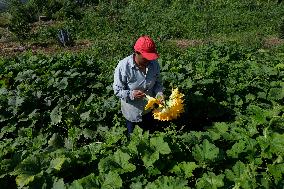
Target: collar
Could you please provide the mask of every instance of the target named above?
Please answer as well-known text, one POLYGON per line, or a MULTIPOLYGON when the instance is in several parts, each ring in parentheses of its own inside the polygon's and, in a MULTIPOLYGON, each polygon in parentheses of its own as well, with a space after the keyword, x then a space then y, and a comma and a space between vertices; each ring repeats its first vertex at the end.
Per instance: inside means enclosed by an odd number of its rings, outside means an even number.
POLYGON ((134 55, 133 53, 130 57, 129 63, 130 63, 131 68, 134 68, 139 69, 135 62, 134 61, 134 55))

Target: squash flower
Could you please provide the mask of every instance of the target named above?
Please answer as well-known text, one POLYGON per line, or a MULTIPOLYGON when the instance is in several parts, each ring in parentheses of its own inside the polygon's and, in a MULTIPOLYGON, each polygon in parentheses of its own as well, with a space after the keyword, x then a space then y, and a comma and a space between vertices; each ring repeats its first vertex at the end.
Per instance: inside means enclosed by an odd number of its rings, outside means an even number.
POLYGON ((150 109, 148 108, 153 109, 153 113, 154 119, 157 119, 161 121, 169 121, 175 119, 176 119, 184 112, 183 101, 184 103, 183 99, 184 95, 178 91, 178 88, 172 90, 172 94, 170 95, 169 100, 165 101, 165 103, 160 103, 160 101, 159 100, 152 97, 147 97, 148 101, 148 103, 145 108, 145 110, 150 109), (160 105, 156 108, 154 108, 155 103, 156 104, 160 105))
POLYGON ((147 105, 145 106, 145 110, 152 109, 153 109, 155 104, 159 104, 159 100, 148 95, 146 95, 146 97, 148 101, 147 105))

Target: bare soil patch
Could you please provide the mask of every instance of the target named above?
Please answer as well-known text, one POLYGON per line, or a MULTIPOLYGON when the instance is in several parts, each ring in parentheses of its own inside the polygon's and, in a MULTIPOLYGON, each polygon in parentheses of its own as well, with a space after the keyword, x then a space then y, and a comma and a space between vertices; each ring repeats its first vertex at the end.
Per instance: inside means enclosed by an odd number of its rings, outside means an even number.
MULTIPOLYGON (((89 40, 77 40, 79 41, 75 41, 74 45, 69 47, 63 47, 58 44, 60 43, 35 43, 23 46, 16 42, 10 42, 12 41, 4 42, 0 42, 0 56, 10 56, 17 55, 24 52, 29 51, 30 51, 35 54, 38 53, 52 54, 56 53, 65 52, 80 52, 85 50, 91 47, 93 43, 89 40)), ((208 42, 207 40, 197 39, 173 39, 175 40, 170 40, 168 41, 174 44, 179 48, 184 49, 191 47, 194 47, 206 44, 208 42)), ((284 43, 284 39, 282 39, 275 37, 268 37, 264 39, 262 43, 263 43, 262 48, 268 49, 279 45, 283 45, 284 43)))
MULTIPOLYGON (((187 39, 177 39, 173 40, 168 40, 173 43, 178 47, 184 49, 188 48, 189 47, 193 47, 203 45, 208 43, 209 41, 210 40, 194 39, 191 40, 187 39)), ((278 38, 280 37, 276 37, 270 36, 272 37, 267 37, 263 39, 262 44, 262 48, 268 49, 271 48, 284 44, 284 39, 278 38)), ((216 39, 212 39, 211 42, 217 42, 220 40, 216 39)), ((223 41, 224 42, 227 40, 223 41)))
POLYGON ((187 49, 185 48, 192 47, 202 45, 206 43, 206 41, 205 40, 195 39, 177 39, 173 40, 168 40, 173 43, 178 47, 182 49, 187 49))
POLYGON ((87 49, 92 46, 92 42, 88 40, 81 40, 79 41, 75 41, 74 45, 70 46, 63 47, 58 44, 54 43, 35 43, 26 45, 22 45, 18 43, 14 42, 10 42, 0 43, 0 56, 10 56, 17 55, 24 52, 29 51, 30 51, 35 54, 40 53, 51 54, 63 52, 79 52, 87 49))
POLYGON ((268 37, 270 38, 265 38, 263 41, 263 48, 269 48, 284 44, 284 39, 281 39, 277 37, 268 37))

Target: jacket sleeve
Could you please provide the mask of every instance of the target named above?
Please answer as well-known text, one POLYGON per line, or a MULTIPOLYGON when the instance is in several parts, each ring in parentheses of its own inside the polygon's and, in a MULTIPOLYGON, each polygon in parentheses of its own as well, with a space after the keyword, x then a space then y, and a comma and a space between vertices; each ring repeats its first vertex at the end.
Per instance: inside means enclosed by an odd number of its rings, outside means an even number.
POLYGON ((127 102, 131 100, 134 100, 134 98, 131 90, 128 89, 127 84, 127 76, 124 69, 120 66, 122 64, 118 64, 118 65, 115 70, 114 75, 114 79, 113 86, 114 94, 122 100, 126 101, 127 102))
POLYGON ((162 95, 164 90, 164 88, 162 82, 160 71, 160 67, 157 61, 156 63, 155 61, 156 65, 156 69, 157 73, 156 74, 157 76, 155 84, 153 88, 154 94, 157 95, 162 95))

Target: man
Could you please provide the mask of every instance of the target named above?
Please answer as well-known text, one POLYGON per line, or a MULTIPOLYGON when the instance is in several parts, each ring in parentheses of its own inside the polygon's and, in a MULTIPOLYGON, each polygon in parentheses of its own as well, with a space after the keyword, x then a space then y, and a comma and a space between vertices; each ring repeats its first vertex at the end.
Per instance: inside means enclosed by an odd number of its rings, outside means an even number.
POLYGON ((141 36, 136 42, 134 46, 134 54, 130 55, 119 62, 115 70, 114 77, 113 89, 116 96, 120 98, 121 102, 121 109, 123 114, 126 119, 126 124, 129 136, 132 133, 135 125, 139 125, 142 129, 153 131, 155 128, 155 123, 152 115, 150 110, 145 111, 144 108, 147 103, 145 96, 148 95, 153 97, 157 97, 163 100, 163 87, 161 82, 160 73, 160 66, 156 60, 159 56, 156 50, 156 46, 153 40, 148 36, 141 36))

